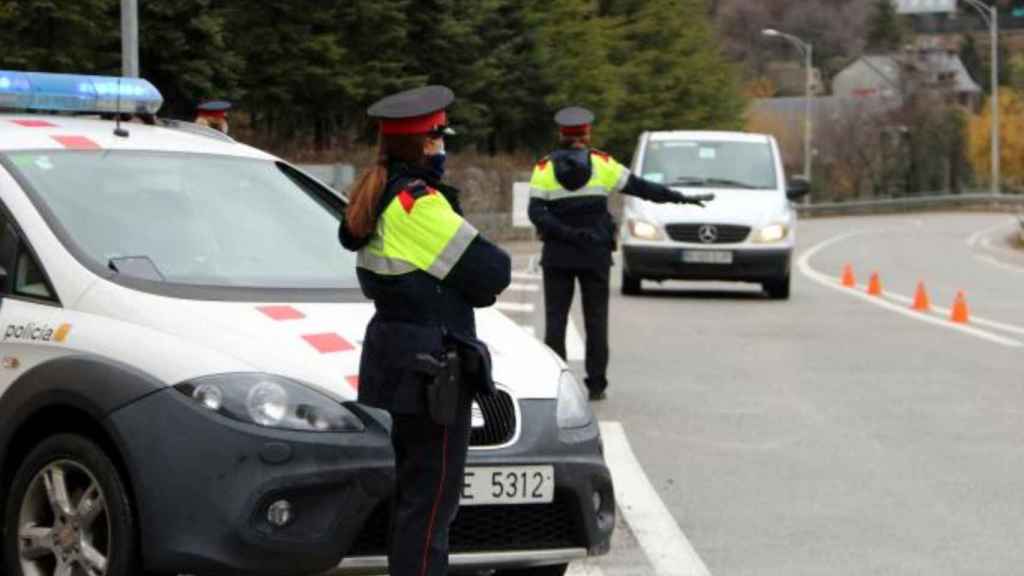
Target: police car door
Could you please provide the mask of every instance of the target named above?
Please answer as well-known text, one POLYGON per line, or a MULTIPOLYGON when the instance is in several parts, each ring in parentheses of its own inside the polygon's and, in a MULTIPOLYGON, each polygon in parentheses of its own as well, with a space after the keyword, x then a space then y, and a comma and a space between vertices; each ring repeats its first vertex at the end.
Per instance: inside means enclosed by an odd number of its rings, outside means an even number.
POLYGON ((5 210, 0 210, 0 325, 0 397, 14 381, 32 367, 48 359, 64 354, 63 344, 69 336, 71 326, 60 321, 63 315, 52 286, 42 267, 29 246, 21 236, 5 210))

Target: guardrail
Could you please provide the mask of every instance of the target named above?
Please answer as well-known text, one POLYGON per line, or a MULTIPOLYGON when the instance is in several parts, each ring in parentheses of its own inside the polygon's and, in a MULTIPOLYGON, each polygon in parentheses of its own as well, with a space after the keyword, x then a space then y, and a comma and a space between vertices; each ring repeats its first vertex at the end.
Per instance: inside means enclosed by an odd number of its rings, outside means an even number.
POLYGON ((940 195, 861 201, 809 204, 797 204, 796 208, 801 216, 813 217, 880 214, 927 211, 964 210, 1019 212, 1024 213, 1024 194, 979 194, 969 193, 954 195, 940 195))

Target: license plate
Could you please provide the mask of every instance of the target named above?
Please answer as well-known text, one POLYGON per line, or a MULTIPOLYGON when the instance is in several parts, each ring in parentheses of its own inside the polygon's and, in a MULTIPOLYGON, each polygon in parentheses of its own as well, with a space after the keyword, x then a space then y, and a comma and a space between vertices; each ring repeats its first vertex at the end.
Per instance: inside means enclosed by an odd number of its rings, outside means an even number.
POLYGON ((472 467, 465 470, 461 499, 461 506, 488 505, 506 505, 552 503, 554 496, 554 466, 526 466, 522 467, 472 467))
POLYGON ((729 251, 709 251, 707 250, 697 251, 688 250, 683 252, 682 258, 684 263, 703 264, 714 264, 727 265, 733 263, 733 253, 729 251))

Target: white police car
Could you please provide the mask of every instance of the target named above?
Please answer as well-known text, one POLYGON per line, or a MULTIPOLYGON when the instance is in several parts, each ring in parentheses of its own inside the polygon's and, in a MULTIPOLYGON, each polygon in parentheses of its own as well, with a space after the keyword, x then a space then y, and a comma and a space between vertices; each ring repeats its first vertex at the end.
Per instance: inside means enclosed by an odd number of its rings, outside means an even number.
MULTIPOLYGON (((283 161, 206 128, 154 118, 163 98, 144 80, 0 72, 0 107, 21 112, 0 114, 0 409, 0 556, 9 576, 203 573, 300 574, 333 569, 350 571, 385 568, 388 508, 393 479, 387 415, 355 404, 360 340, 372 310, 356 286, 353 255, 336 245, 340 197, 283 161), (126 109, 147 122, 122 124, 80 116, 28 114, 31 109, 109 114, 126 109)), ((452 530, 453 567, 558 574, 573 559, 606 552, 614 522, 613 492, 596 425, 579 384, 554 355, 497 312, 484 310, 478 317, 480 333, 492 348, 501 393, 475 405, 472 446, 461 511, 452 530)))
POLYGON ((721 280, 760 283, 771 298, 789 299, 791 260, 796 238, 797 214, 789 201, 808 193, 808 182, 798 179, 787 182, 779 148, 774 138, 768 135, 728 132, 662 131, 642 133, 632 167, 634 173, 687 193, 715 193, 715 199, 704 208, 669 204, 658 205, 636 198, 628 198, 624 206, 622 290, 626 295, 640 293, 642 280, 721 280))

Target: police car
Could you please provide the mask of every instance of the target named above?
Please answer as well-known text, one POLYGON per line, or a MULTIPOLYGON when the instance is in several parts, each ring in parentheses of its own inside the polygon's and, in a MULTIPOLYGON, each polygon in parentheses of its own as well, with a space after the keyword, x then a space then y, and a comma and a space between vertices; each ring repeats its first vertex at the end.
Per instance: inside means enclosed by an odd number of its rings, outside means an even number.
MULTIPOLYGON (((211 129, 155 118, 163 97, 145 80, 0 71, 0 108, 17 111, 0 113, 0 428, 0 557, 9 576, 207 573, 289 574, 386 568, 387 524, 393 478, 388 416, 356 403, 360 341, 373 309, 357 289, 354 256, 336 243, 342 198, 298 169, 211 129), (127 110, 136 121, 120 123, 108 117, 127 110)), ((571 560, 607 552, 614 523, 614 498, 596 423, 578 381, 552 353, 499 313, 489 310, 478 313, 479 333, 491 346, 500 393, 474 403, 472 444, 461 509, 452 531, 453 568, 560 575, 571 560)))
POLYGON ((719 280, 760 283, 771 299, 788 299, 790 295, 790 267, 796 237, 797 215, 790 201, 806 195, 809 190, 807 181, 796 178, 787 182, 778 144, 772 136, 734 132, 661 131, 642 133, 633 164, 633 173, 687 193, 714 192, 716 200, 703 209, 669 204, 657 205, 635 198, 628 198, 624 206, 622 290, 627 295, 641 292, 642 280, 719 280))

